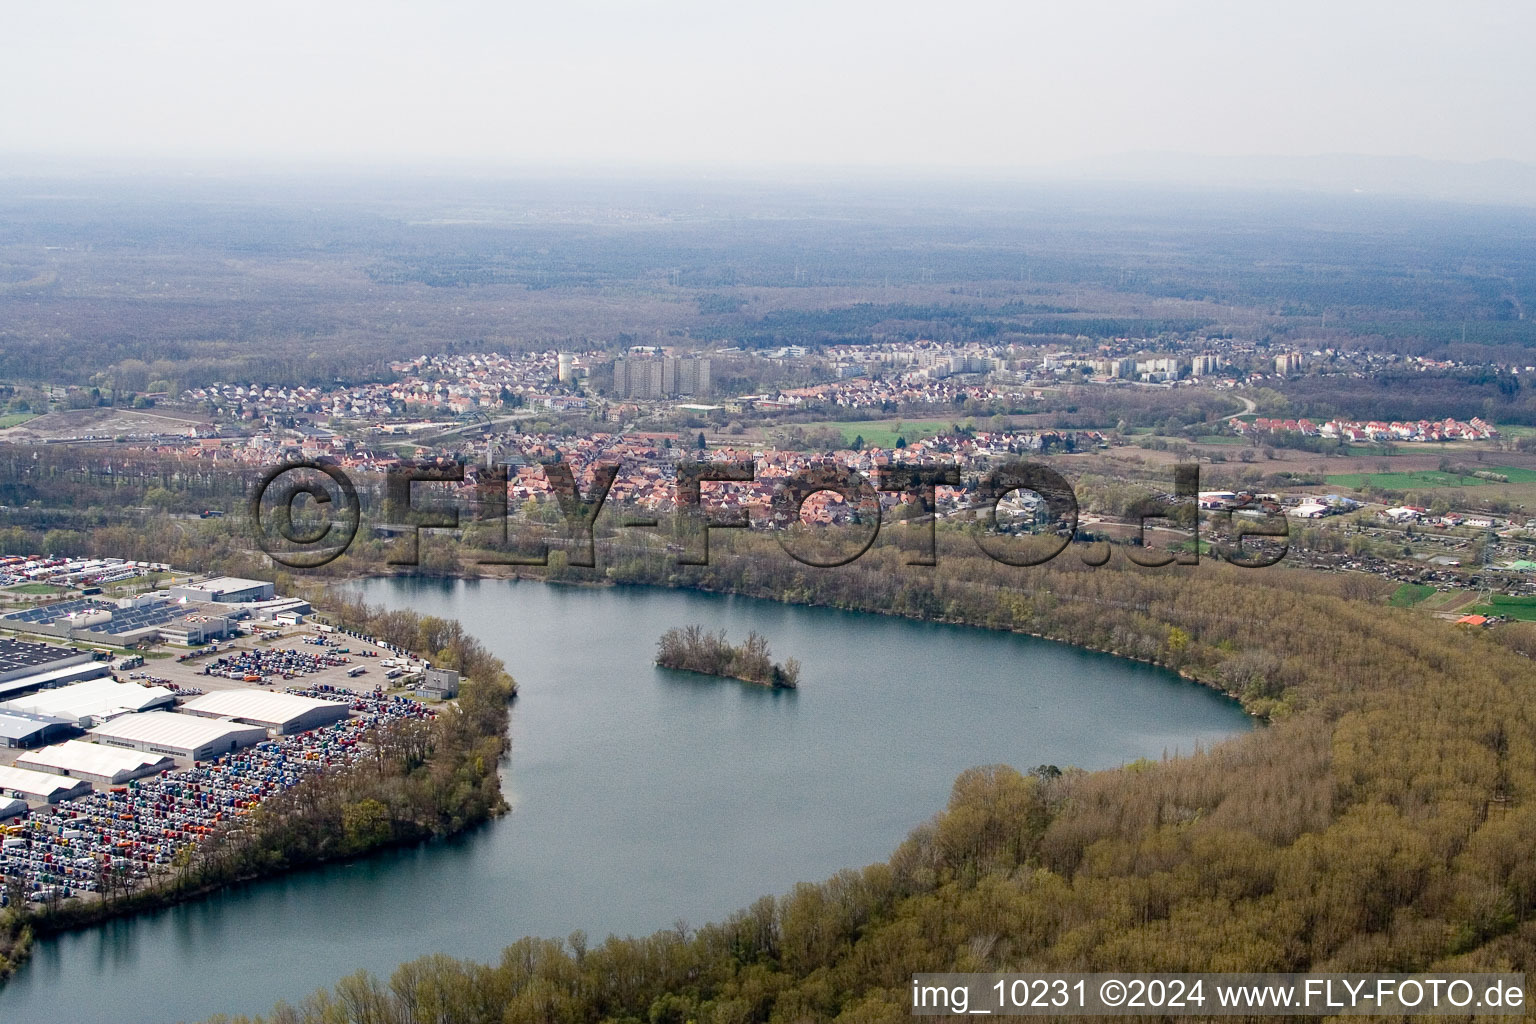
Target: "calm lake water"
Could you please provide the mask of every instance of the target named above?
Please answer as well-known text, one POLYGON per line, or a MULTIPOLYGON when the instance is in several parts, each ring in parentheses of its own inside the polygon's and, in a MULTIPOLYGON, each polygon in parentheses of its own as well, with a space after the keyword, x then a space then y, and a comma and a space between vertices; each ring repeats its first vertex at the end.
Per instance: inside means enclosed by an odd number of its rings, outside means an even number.
POLYGON ((955 776, 970 766, 993 763, 1101 768, 1204 746, 1251 727, 1235 703, 1161 670, 1028 637, 737 598, 658 589, 589 589, 510 582, 396 579, 370 580, 359 587, 369 601, 459 619, 506 661, 522 688, 511 718, 512 751, 503 779, 513 813, 467 836, 239 887, 199 902, 47 940, 0 994, 0 1021, 120 1024, 267 1011, 279 998, 293 1001, 362 967, 386 977, 399 962, 436 951, 488 960, 519 936, 645 934, 683 920, 698 925, 803 881, 886 858, 908 831, 943 807, 955 776), (804 665, 800 691, 786 692, 660 670, 652 665, 656 639, 667 627, 692 622, 727 630, 737 642, 753 627, 768 636, 776 659, 798 657, 804 665))

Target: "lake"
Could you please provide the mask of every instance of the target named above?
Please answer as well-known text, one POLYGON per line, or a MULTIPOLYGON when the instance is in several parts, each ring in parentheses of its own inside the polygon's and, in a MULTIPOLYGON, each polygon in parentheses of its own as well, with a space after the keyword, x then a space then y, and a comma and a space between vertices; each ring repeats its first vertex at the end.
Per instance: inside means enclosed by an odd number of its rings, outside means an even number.
POLYGON ((1186 753, 1252 727, 1235 702, 1164 670, 1025 636, 685 591, 553 586, 531 581, 366 580, 357 589, 371 602, 458 619, 507 663, 522 688, 511 717, 512 750, 503 777, 512 813, 466 836, 236 887, 201 901, 48 939, 0 994, 0 1021, 99 1023, 194 1020, 216 1013, 265 1013, 278 998, 292 1002, 362 967, 386 977, 398 963, 435 951, 488 960, 519 936, 646 934, 679 921, 704 924, 766 895, 885 858, 911 829, 943 808, 956 775, 974 765, 1111 767, 1139 758, 1186 753), (694 622, 727 630, 735 643, 755 628, 769 639, 776 661, 795 656, 804 664, 798 692, 661 670, 652 665, 656 640, 668 627, 694 622))

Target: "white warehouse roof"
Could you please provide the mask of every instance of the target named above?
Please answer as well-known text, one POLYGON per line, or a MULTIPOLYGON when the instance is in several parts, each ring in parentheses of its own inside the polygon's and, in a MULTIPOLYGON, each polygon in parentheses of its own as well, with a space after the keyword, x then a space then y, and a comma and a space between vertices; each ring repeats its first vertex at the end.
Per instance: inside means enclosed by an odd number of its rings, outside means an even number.
POLYGON ((19 792, 30 798, 47 800, 53 802, 62 797, 73 793, 85 784, 78 780, 48 773, 0 765, 0 792, 19 792))
POLYGON ((213 592, 243 590, 267 587, 271 585, 266 581, 255 580, 236 577, 220 576, 196 583, 179 584, 182 588, 213 592))
POLYGON ((189 753, 216 744, 226 747, 231 740, 239 744, 257 742, 266 738, 265 730, 229 722, 161 711, 121 716, 91 730, 91 734, 106 742, 125 744, 147 744, 153 747, 189 753))
POLYGON ((85 719, 99 720, 128 712, 142 711, 174 702, 175 692, 163 687, 144 687, 131 683, 120 683, 107 677, 52 689, 44 690, 0 704, 2 708, 62 718, 77 723, 85 719))
POLYGON ((318 710, 344 715, 348 706, 338 702, 273 691, 254 689, 233 689, 210 692, 186 702, 182 709, 189 713, 254 722, 274 727, 287 724, 318 710))
POLYGON ((166 756, 119 747, 74 740, 30 752, 17 759, 18 767, 79 777, 92 776, 110 779, 120 776, 135 777, 152 769, 169 768, 174 763, 166 756))

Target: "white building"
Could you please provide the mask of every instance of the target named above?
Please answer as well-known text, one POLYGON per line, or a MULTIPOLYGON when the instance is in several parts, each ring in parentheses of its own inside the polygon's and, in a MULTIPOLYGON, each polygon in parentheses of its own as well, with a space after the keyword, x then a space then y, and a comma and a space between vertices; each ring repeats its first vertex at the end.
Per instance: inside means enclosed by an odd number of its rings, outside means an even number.
POLYGON ((246 603, 272 600, 275 596, 275 585, 269 582, 230 577, 219 577, 199 583, 177 585, 171 588, 170 597, 174 600, 201 603, 246 603))
POLYGON ((71 739, 64 743, 40 749, 18 758, 16 766, 35 771, 67 776, 101 786, 113 786, 173 768, 176 762, 169 756, 71 739))
POLYGON ((141 714, 125 715, 89 731, 99 743, 197 760, 207 760, 262 741, 268 736, 263 728, 161 711, 154 711, 141 714))
POLYGON ((181 709, 185 714, 223 719, 264 728, 273 736, 293 734, 340 721, 348 716, 348 706, 342 703, 279 692, 255 689, 236 689, 211 692, 188 701, 181 709))
POLYGON ((90 783, 57 775, 9 766, 0 765, 0 798, 9 797, 30 801, 42 801, 52 804, 86 795, 92 791, 90 783))
POLYGON ((130 683, 120 683, 108 677, 51 689, 42 690, 0 704, 0 709, 20 711, 63 719, 83 728, 89 728, 116 716, 174 706, 176 693, 164 687, 145 687, 130 683))

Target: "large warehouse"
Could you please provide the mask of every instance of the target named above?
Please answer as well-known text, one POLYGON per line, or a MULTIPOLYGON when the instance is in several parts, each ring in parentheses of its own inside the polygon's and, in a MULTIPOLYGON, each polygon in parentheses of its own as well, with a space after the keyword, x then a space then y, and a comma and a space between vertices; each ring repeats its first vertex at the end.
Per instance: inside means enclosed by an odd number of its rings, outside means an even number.
POLYGON ((106 665, 95 661, 91 652, 53 645, 0 637, 0 700, 9 695, 17 695, 57 682, 103 675, 109 671, 106 665))
POLYGON ((62 686, 81 681, 99 678, 110 674, 109 664, 97 661, 87 661, 82 663, 53 668, 16 678, 0 684, 0 701, 45 688, 62 686))
POLYGON ((90 652, 52 645, 9 638, 0 639, 0 682, 8 682, 29 675, 93 660, 93 656, 90 652))
POLYGON ((220 718, 263 727, 273 736, 293 734, 336 722, 348 717, 348 706, 342 703, 279 692, 251 689, 235 689, 210 692, 189 701, 180 708, 184 713, 211 718, 220 718))
POLYGON ((172 586, 168 594, 173 601, 201 603, 248 603, 272 600, 275 596, 275 586, 269 582, 230 577, 220 577, 201 582, 172 586))
POLYGON ((72 733, 75 727, 71 721, 50 716, 0 708, 0 747, 13 748, 31 748, 62 738, 72 733))
POLYGON ((158 773, 175 767, 175 761, 169 756, 102 744, 72 740, 18 757, 16 767, 59 775, 65 775, 101 786, 121 785, 131 780, 158 773))
POLYGON ((91 784, 85 781, 21 768, 0 765, 0 800, 7 796, 30 801, 45 801, 52 804, 82 796, 92 792, 91 784))
POLYGON ((41 691, 0 703, 0 711, 20 711, 64 719, 83 728, 89 728, 116 716, 132 712, 142 712, 175 705, 175 693, 166 687, 146 687, 131 683, 120 683, 108 677, 41 691))
POLYGON ((196 760, 207 760, 262 741, 267 738, 266 729, 163 711, 152 711, 147 713, 124 715, 89 731, 99 743, 196 760))

